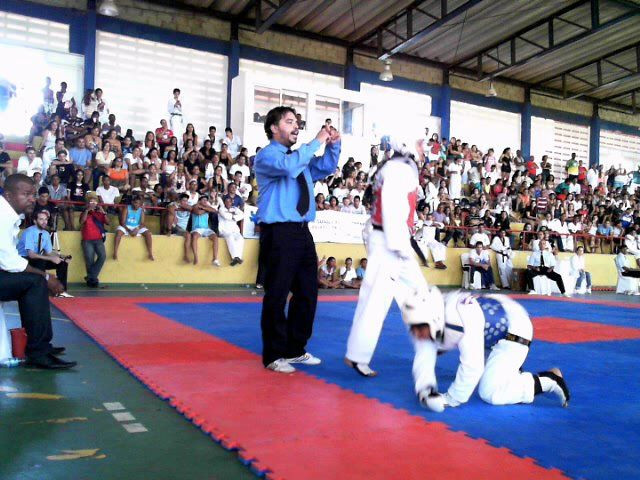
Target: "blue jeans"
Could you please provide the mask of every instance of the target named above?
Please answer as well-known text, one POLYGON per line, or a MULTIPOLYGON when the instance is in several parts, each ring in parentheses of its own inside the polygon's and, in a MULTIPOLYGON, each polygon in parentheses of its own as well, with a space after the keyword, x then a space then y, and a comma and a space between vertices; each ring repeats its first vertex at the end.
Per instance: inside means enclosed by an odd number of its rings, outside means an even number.
POLYGON ((583 271, 585 272, 580 273, 576 282, 576 284, 575 288, 578 289, 580 288, 584 279, 586 278, 586 280, 587 288, 591 288, 592 283, 591 282, 591 276, 589 272, 583 271))

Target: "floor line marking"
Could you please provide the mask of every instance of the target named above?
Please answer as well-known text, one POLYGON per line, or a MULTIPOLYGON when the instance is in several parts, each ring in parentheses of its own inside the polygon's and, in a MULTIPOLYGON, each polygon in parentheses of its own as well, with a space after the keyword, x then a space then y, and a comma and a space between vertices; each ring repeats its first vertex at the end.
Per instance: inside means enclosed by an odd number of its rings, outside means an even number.
POLYGON ((121 410, 125 410, 125 407, 119 402, 107 402, 102 405, 109 411, 121 410))
POLYGON ((122 424, 123 428, 130 434, 147 432, 148 431, 146 427, 144 427, 144 425, 140 423, 131 423, 127 424, 122 424))
POLYGON ((134 421, 136 420, 134 416, 129 412, 115 412, 117 413, 112 413, 112 416, 119 422, 134 421))

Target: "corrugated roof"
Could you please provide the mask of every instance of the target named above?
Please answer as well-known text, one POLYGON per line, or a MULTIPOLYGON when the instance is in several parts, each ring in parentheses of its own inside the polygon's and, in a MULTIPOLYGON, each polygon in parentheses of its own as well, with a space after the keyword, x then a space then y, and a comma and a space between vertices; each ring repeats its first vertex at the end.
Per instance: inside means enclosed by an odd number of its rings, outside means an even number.
MULTIPOLYGON (((602 62, 600 80, 604 86, 597 89, 599 77, 596 64, 588 65, 567 74, 564 81, 556 75, 640 42, 640 0, 599 0, 599 23, 616 22, 603 30, 589 33, 592 20, 590 0, 447 0, 447 12, 474 5, 447 21, 401 53, 423 60, 433 61, 448 67, 456 66, 477 70, 476 56, 484 49, 495 46, 494 50, 483 52, 482 69, 485 76, 492 74, 528 84, 551 88, 558 90, 565 88, 569 94, 589 92, 591 98, 603 99, 640 86, 638 52, 630 50, 602 62), (549 34, 547 24, 528 30, 515 40, 516 61, 523 64, 509 67, 503 74, 499 69, 507 67, 511 59, 510 43, 502 43, 517 32, 563 10, 567 11, 553 21, 555 46, 570 39, 570 44, 526 61, 520 62, 548 48, 549 34), (627 76, 631 77, 608 86, 605 85, 627 76), (572 42, 578 34, 585 38, 572 42)), ((373 0, 299 0, 290 4, 282 0, 262 0, 262 19, 269 17, 278 3, 290 5, 272 28, 305 35, 314 35, 355 47, 377 48, 376 30, 383 25, 382 43, 384 50, 390 50, 407 38, 406 8, 412 8, 414 34, 428 27, 440 17, 441 0, 399 0, 395 1, 373 0)), ((184 8, 195 7, 195 11, 239 20, 246 24, 255 21, 255 0, 180 0, 171 3, 184 8)), ((631 95, 614 99, 617 103, 631 105, 631 95)))

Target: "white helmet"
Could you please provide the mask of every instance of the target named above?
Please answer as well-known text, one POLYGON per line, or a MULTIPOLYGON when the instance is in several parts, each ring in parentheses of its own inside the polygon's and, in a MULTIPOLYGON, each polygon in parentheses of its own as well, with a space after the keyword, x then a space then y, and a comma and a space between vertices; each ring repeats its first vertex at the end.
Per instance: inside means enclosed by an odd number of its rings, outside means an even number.
POLYGON ((435 285, 425 290, 417 290, 407 297, 405 301, 401 306, 402 317, 406 324, 410 326, 414 325, 425 324, 429 325, 432 339, 435 341, 441 342, 444 336, 445 316, 444 300, 442 294, 435 285))

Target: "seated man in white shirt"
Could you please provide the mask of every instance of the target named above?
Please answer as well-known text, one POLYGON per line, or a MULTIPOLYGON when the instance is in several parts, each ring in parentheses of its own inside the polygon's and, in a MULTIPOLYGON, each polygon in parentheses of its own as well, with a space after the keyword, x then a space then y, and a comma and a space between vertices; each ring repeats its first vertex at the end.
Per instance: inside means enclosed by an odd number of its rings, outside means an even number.
POLYGON ((16 170, 17 173, 21 173, 29 177, 33 177, 34 172, 43 172, 43 162, 41 158, 36 156, 36 152, 34 148, 29 145, 25 150, 25 155, 19 158, 16 170))
POLYGON ((429 213, 424 220, 419 220, 416 224, 416 233, 414 237, 416 244, 422 253, 424 266, 428 266, 427 259, 430 251, 437 269, 445 269, 447 268, 444 262, 446 258, 446 247, 443 243, 436 241, 436 235, 443 224, 433 221, 433 214, 429 213))
POLYGON ((533 277, 540 275, 545 276, 553 281, 555 281, 562 295, 569 297, 570 295, 565 292, 564 284, 561 275, 554 271, 556 264, 555 256, 548 249, 548 241, 544 238, 540 240, 540 250, 534 251, 531 255, 527 266, 527 270, 525 274, 529 291, 529 294, 536 294, 533 284, 533 277))
POLYGON ((367 214, 366 208, 361 204, 361 200, 360 196, 356 196, 354 197, 353 198, 353 204, 348 207, 348 208, 344 210, 348 213, 354 214, 365 215, 367 214))
POLYGON ((570 262, 572 274, 577 277, 575 288, 576 292, 580 290, 582 285, 582 281, 586 280, 586 293, 590 294, 592 285, 590 272, 585 270, 585 265, 584 246, 578 246, 575 255, 571 256, 570 262))
POLYGON ((556 240, 559 251, 563 252, 566 250, 573 251, 573 238, 570 234, 569 225, 566 220, 566 216, 563 212, 559 219, 554 219, 549 223, 548 227, 553 233, 551 238, 556 240))
POLYGON ((351 203, 351 199, 349 196, 345 196, 342 200, 342 204, 340 208, 340 211, 344 213, 351 213, 351 207, 352 207, 351 203))
POLYGON ((356 271, 353 267, 353 261, 351 257, 347 257, 345 261, 345 265, 339 269, 339 274, 343 288, 356 289, 360 288, 362 280, 358 278, 356 271))
POLYGON ((35 187, 32 180, 24 174, 14 174, 7 178, 4 185, 4 192, 0 199, 0 302, 18 301, 21 320, 27 334, 26 350, 27 364, 33 367, 47 369, 64 369, 74 367, 77 363, 64 361, 55 356, 64 352, 64 347, 52 347, 51 342, 53 336, 49 298, 49 294, 58 295, 65 290, 57 278, 29 265, 28 261, 20 256, 17 248, 19 229, 22 220, 21 215, 31 215, 35 205, 35 187))
POLYGON ((231 176, 235 177, 236 172, 242 172, 243 182, 248 182, 250 175, 250 169, 246 164, 247 158, 243 155, 239 155, 236 159, 236 163, 230 167, 229 172, 231 176))
MULTIPOLYGON (((627 256, 628 250, 626 245, 623 244, 620 248, 615 260, 616 267, 620 275, 624 277, 636 278, 640 278, 640 269, 631 268, 627 256)), ((635 290, 631 290, 625 293, 631 295, 640 295, 637 288, 635 290)))
POLYGON ((488 234, 486 233, 484 225, 478 225, 478 230, 471 237, 469 241, 471 246, 475 247, 478 242, 481 242, 484 249, 490 245, 490 240, 488 234))
POLYGON ((624 244, 626 245, 629 254, 633 255, 636 262, 640 268, 640 237, 635 229, 631 229, 625 237, 624 244))
POLYGON ((50 174, 49 170, 53 162, 57 160, 58 152, 63 150, 67 153, 67 157, 69 157, 69 153, 65 146, 63 138, 57 138, 55 144, 53 147, 46 148, 43 153, 42 160, 42 170, 43 178, 47 179, 50 174))
POLYGON ((224 238, 227 244, 230 255, 232 259, 230 265, 233 266, 243 263, 243 258, 244 239, 237 224, 244 219, 244 212, 238 207, 233 207, 233 199, 227 195, 224 199, 224 205, 218 210, 219 222, 219 231, 220 237, 224 238))
POLYGON ((102 179, 102 186, 100 186, 96 189, 96 193, 99 198, 99 202, 106 205, 114 205, 116 198, 120 196, 120 192, 118 188, 111 185, 111 178, 105 175, 102 179))
POLYGON ((237 194, 241 196, 245 203, 251 194, 253 189, 251 184, 245 182, 242 171, 236 171, 233 180, 237 187, 237 194))
POLYGON ((495 252, 502 288, 510 288, 510 284, 513 270, 513 266, 512 259, 514 255, 509 238, 506 234, 505 230, 501 229, 491 242, 491 249, 495 252))
POLYGON ((482 241, 477 241, 475 247, 469 254, 470 278, 473 279, 476 272, 479 272, 481 276, 481 280, 482 288, 489 288, 492 290, 499 290, 494 281, 492 268, 490 262, 490 257, 488 251, 484 250, 482 241))
POLYGON ((329 289, 340 288, 342 280, 337 274, 336 269, 336 258, 332 256, 327 259, 325 264, 320 267, 318 271, 318 278, 319 288, 324 288, 329 289))
POLYGON ((225 137, 221 139, 221 143, 228 145, 228 151, 230 155, 234 158, 240 153, 241 145, 242 147, 242 142, 239 136, 234 134, 231 128, 228 126, 225 130, 225 137))

